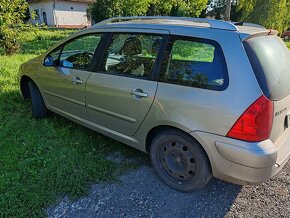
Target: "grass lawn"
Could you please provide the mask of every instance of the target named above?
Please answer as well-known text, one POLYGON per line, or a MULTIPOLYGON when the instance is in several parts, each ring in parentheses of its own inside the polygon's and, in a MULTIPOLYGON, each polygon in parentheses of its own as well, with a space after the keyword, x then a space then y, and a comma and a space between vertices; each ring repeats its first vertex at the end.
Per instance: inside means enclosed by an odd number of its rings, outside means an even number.
POLYGON ((290 42, 288 41, 289 42, 285 42, 289 49, 290 49, 290 42))
POLYGON ((31 119, 30 102, 24 102, 19 95, 18 78, 18 69, 20 64, 40 54, 57 41, 72 33, 72 31, 63 31, 42 30, 35 32, 23 32, 21 41, 22 47, 20 53, 9 57, 0 55, 0 179, 0 217, 25 217, 44 216, 46 208, 65 195, 74 198, 82 196, 87 192, 91 184, 102 181, 116 180, 118 173, 137 166, 125 161, 120 164, 116 164, 106 159, 110 151, 118 151, 129 157, 141 155, 141 153, 124 145, 94 132, 54 114, 43 120, 31 119))

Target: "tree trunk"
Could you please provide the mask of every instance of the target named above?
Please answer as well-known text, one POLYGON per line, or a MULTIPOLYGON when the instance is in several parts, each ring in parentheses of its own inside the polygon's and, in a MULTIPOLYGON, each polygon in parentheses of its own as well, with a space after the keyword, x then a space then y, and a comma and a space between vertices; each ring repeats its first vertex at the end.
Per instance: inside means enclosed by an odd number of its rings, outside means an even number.
POLYGON ((226 21, 230 21, 231 7, 231 0, 226 0, 226 12, 225 19, 226 21))

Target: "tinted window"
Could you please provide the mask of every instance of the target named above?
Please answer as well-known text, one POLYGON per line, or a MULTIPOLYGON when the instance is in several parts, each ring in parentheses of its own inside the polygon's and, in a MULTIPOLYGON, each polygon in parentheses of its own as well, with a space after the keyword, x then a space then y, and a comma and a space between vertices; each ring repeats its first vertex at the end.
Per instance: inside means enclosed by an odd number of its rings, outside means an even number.
POLYGON ((108 47, 104 58, 102 62, 102 71, 108 73, 134 77, 145 78, 149 77, 153 68, 156 58, 158 54, 162 38, 161 36, 153 35, 131 34, 114 34, 108 47))
POLYGON ((59 62, 62 67, 77 69, 84 70, 88 70, 88 67, 91 61, 95 51, 101 39, 101 35, 97 34, 93 34, 95 35, 88 35, 80 37, 71 41, 64 45, 62 52, 60 56, 60 60, 59 62))
POLYGON ((276 36, 261 36, 248 39, 244 43, 248 56, 260 86, 264 93, 269 99, 274 100, 278 100, 284 98, 290 94, 290 88, 289 84, 290 78, 290 53, 284 42, 280 38, 276 36))
POLYGON ((163 65, 160 76, 160 80, 163 82, 172 83, 180 85, 189 86, 200 88, 218 90, 224 90, 227 86, 228 81, 226 63, 221 48, 218 43, 210 40, 202 40, 189 38, 183 39, 175 38, 170 41, 167 51, 167 58, 163 65))

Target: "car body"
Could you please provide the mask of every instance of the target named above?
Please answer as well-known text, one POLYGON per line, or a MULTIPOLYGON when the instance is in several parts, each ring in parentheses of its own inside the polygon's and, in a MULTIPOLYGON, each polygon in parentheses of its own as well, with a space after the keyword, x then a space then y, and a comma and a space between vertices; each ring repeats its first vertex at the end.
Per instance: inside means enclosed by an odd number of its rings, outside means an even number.
MULTIPOLYGON (((162 180, 173 188, 184 191, 190 191, 203 187, 209 180, 212 175, 217 178, 239 184, 253 184, 265 181, 279 171, 290 157, 290 138, 288 125, 290 110, 290 90, 287 82, 290 76, 290 53, 281 39, 276 36, 277 32, 254 26, 237 26, 228 22, 204 19, 164 17, 131 17, 127 18, 115 18, 103 21, 88 29, 83 30, 59 42, 44 54, 27 62, 20 67, 20 88, 22 96, 26 99, 32 98, 33 113, 42 107, 59 114, 89 128, 142 151, 150 153, 153 164, 162 180), (202 182, 194 183, 192 177, 202 177, 202 182), (166 138, 172 138, 173 142, 166 142, 166 138), (158 145, 162 142, 164 146, 158 145)), ((34 117, 43 117, 41 113, 34 117)))
POLYGON ((290 38, 290 32, 289 28, 287 32, 286 30, 281 36, 281 38, 286 39, 284 40, 289 40, 290 38))

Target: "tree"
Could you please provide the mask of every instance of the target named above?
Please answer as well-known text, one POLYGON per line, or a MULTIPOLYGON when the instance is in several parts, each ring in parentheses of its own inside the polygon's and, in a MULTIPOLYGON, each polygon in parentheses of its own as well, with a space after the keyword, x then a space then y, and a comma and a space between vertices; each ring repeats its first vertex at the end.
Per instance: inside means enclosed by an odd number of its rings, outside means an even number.
POLYGON ((125 0, 127 1, 119 0, 96 0, 90 7, 91 14, 94 21, 97 22, 101 21, 110 17, 119 16, 129 16, 146 15, 146 13, 150 5, 151 0, 125 0))
POLYGON ((226 21, 230 21, 231 19, 231 15, 230 17, 231 13, 231 0, 226 0, 226 10, 225 19, 226 21))
POLYGON ((98 22, 107 18, 110 17, 111 11, 113 7, 114 1, 115 0, 98 0, 91 4, 89 9, 93 20, 96 22, 98 22))
POLYGON ((161 1, 157 0, 110 0, 96 0, 91 7, 91 12, 93 20, 97 22, 110 17, 117 16, 135 16, 148 15, 155 16, 159 15, 170 16, 190 16, 194 17, 199 16, 202 11, 206 6, 207 0, 165 0, 161 1))
POLYGON ((23 23, 23 19, 25 18, 28 6, 27 2, 24 0, 0 0, 0 45, 4 50, 5 54, 10 55, 16 52, 19 48, 18 35, 18 31, 15 27, 16 24, 20 24, 23 23))
POLYGON ((210 17, 215 17, 215 19, 220 19, 231 20, 235 21, 240 17, 239 12, 240 11, 236 10, 238 0, 209 0, 208 5, 209 5, 207 15, 212 16, 210 17), (228 6, 228 12, 227 9, 227 4, 228 6), (229 4, 230 1, 230 6, 229 4))
POLYGON ((242 14, 240 21, 244 19, 252 13, 253 13, 247 20, 247 22, 251 22, 259 24, 265 26, 266 28, 279 30, 278 31, 281 33, 289 27, 290 13, 290 0, 240 0, 238 7, 242 14))

